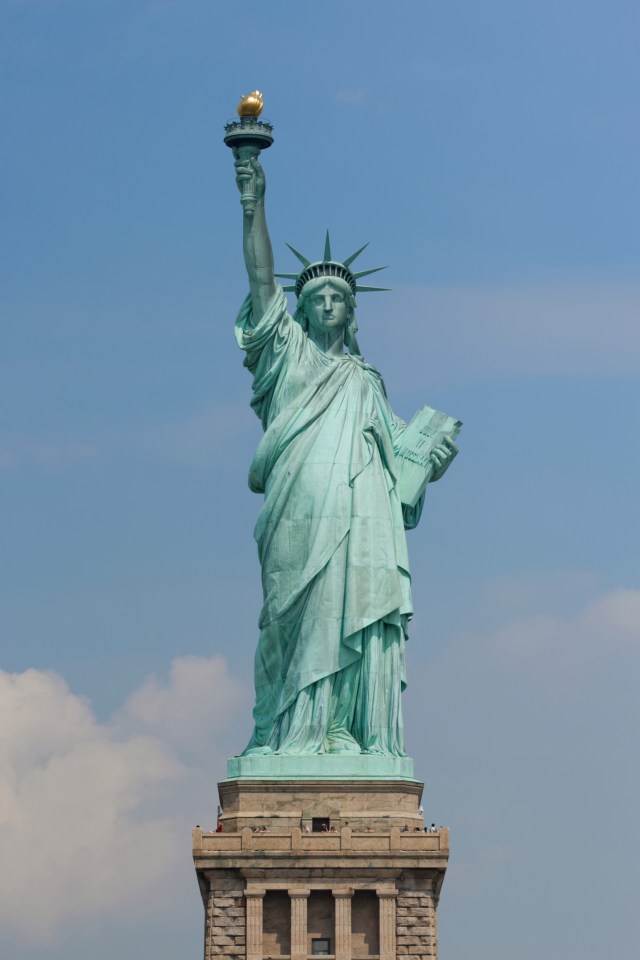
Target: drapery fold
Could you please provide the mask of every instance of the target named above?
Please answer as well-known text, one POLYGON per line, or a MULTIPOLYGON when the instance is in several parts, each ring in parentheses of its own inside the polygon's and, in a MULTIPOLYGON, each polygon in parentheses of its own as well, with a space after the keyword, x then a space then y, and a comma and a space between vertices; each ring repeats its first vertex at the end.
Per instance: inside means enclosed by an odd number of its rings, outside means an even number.
POLYGON ((405 528, 418 522, 421 503, 405 518, 395 487, 394 444, 405 426, 390 410, 380 374, 360 358, 347 355, 337 358, 323 355, 288 313, 280 287, 264 316, 254 325, 248 297, 236 321, 236 338, 246 353, 245 364, 253 376, 252 406, 265 428, 249 472, 249 487, 265 496, 255 530, 262 572, 264 601, 259 623, 260 635, 255 661, 255 732, 247 750, 314 754, 328 750, 359 750, 404 755, 399 694, 405 682, 404 661, 405 627, 412 612, 405 528))

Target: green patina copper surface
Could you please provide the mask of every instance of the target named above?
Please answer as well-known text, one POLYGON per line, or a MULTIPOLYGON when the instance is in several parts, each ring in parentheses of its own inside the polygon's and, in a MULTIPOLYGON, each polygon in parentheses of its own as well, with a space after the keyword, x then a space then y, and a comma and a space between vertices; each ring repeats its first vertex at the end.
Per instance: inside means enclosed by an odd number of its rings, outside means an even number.
MULTIPOLYGON (((275 282, 272 252, 264 212, 265 178, 259 162, 235 151, 237 181, 243 197, 252 196, 251 210, 244 202, 244 252, 250 290, 236 321, 236 337, 253 380, 252 405, 265 431, 249 471, 250 488, 265 497, 255 530, 261 566, 264 598, 255 663, 255 730, 243 756, 229 761, 229 777, 413 777, 413 765, 405 755, 400 693, 405 685, 405 644, 412 605, 405 529, 416 526, 423 508, 424 490, 413 508, 401 502, 397 481, 397 459, 406 425, 390 408, 380 373, 361 356, 356 338, 355 307, 356 278, 346 262, 332 261, 328 238, 323 261, 312 264, 299 254, 304 266, 295 316, 290 315, 282 288, 275 282)), ((452 439, 446 437, 429 452, 431 481, 441 478, 457 451, 452 439)))
POLYGON ((267 756, 244 756, 231 758, 227 762, 227 779, 282 780, 352 780, 356 779, 367 780, 414 780, 414 761, 408 757, 398 757, 349 754, 350 755, 323 754, 295 756, 272 754, 267 756))

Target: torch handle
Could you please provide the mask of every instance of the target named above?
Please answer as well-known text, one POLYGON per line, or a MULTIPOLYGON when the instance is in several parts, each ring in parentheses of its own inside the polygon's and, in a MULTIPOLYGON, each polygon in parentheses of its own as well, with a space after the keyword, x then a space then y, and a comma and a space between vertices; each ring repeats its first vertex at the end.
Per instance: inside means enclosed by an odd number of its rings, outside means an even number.
MULTIPOLYGON (((241 196, 240 198, 245 216, 253 216, 257 200, 256 194, 254 191, 252 180, 248 179, 242 182, 241 196)), ((252 145, 244 145, 237 148, 237 156, 239 160, 244 161, 257 158, 260 153, 259 147, 252 145)))

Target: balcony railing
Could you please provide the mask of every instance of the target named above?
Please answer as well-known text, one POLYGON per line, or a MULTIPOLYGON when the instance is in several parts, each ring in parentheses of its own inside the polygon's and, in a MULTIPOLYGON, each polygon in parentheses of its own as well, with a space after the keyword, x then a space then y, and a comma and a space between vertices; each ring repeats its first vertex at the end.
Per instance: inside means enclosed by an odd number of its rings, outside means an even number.
POLYGON ((387 832, 358 832, 344 826, 339 833, 307 833, 296 827, 288 832, 270 831, 263 833, 254 833, 248 826, 237 833, 225 833, 207 832, 195 827, 193 834, 193 852, 216 853, 239 851, 254 851, 320 853, 335 851, 370 852, 388 853, 394 851, 400 851, 416 855, 432 853, 449 854, 449 829, 445 827, 434 833, 414 832, 403 832, 399 827, 393 827, 387 832))

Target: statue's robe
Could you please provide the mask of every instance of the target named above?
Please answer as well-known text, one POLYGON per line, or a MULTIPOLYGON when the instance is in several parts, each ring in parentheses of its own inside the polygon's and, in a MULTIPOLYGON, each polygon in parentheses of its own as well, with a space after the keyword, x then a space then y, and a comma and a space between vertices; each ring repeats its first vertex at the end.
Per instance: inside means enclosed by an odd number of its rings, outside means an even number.
POLYGON ((400 693, 405 684, 404 651, 407 622, 412 612, 405 528, 416 525, 423 505, 403 509, 396 490, 394 448, 405 425, 391 412, 380 373, 360 358, 346 355, 336 358, 323 354, 290 315, 280 287, 265 315, 254 325, 249 297, 243 305, 235 325, 238 343, 246 352, 245 364, 254 377, 252 405, 265 430, 250 469, 249 488, 265 495, 255 531, 261 565, 264 598, 255 663, 255 731, 247 750, 302 754, 359 750, 404 756, 400 693))

